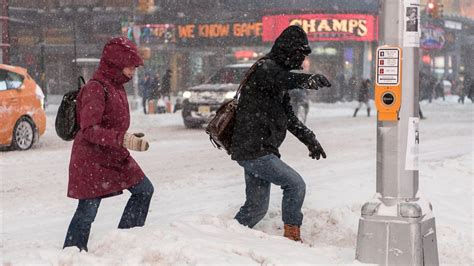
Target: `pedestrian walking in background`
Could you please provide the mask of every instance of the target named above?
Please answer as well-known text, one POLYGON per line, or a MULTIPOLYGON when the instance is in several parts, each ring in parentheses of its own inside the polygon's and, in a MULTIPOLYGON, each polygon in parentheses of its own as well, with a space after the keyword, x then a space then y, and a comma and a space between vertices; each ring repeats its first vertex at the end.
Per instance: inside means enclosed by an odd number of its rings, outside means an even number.
POLYGON ((467 84, 468 86, 468 88, 466 92, 467 97, 471 100, 472 103, 474 103, 474 81, 471 77, 470 80, 469 84, 467 84))
POLYGON ((158 99, 162 97, 161 92, 161 77, 159 73, 157 72, 153 78, 153 95, 158 99))
POLYGON ((443 78, 439 79, 435 86, 435 89, 436 99, 440 97, 444 100, 443 101, 445 100, 444 87, 443 82, 443 78))
POLYGON ((151 73, 145 73, 143 78, 140 82, 139 84, 142 91, 142 103, 144 114, 147 114, 148 101, 154 98, 154 81, 150 74, 151 73))
POLYGON ((367 79, 362 81, 360 87, 359 86, 358 97, 359 104, 358 106, 355 110, 353 114, 353 117, 357 117, 356 116, 360 108, 362 108, 362 105, 365 105, 367 109, 367 116, 370 117, 370 111, 371 109, 369 103, 370 93, 371 83, 370 79, 367 79))
POLYGON ((271 52, 256 62, 250 69, 243 80, 242 89, 237 107, 231 149, 231 158, 244 168, 246 188, 246 202, 240 209, 234 218, 241 224, 253 228, 265 215, 269 206, 270 188, 272 183, 281 187, 283 191, 282 210, 282 219, 284 223, 284 236, 295 241, 301 241, 300 230, 303 219, 301 209, 305 195, 305 183, 302 177, 293 169, 280 159, 279 148, 286 136, 286 131, 289 131, 308 147, 310 157, 318 159, 327 157, 324 150, 316 138, 315 134, 304 125, 294 114, 291 107, 288 90, 296 88, 304 88, 315 89, 332 86, 324 75, 314 74, 294 73, 289 70, 301 69, 305 57, 311 53, 306 34, 300 26, 290 26, 282 32, 273 45, 271 52))
POLYGON ((105 45, 98 70, 94 73, 93 78, 81 89, 77 99, 76 112, 80 129, 75 137, 71 153, 69 172, 68 197, 80 200, 78 206, 68 228, 63 248, 74 246, 82 250, 88 251, 88 241, 92 224, 96 216, 101 200, 106 197, 121 194, 123 190, 128 189, 132 194, 123 212, 118 228, 125 229, 144 225, 154 189, 152 184, 127 150, 144 151, 148 150, 148 143, 144 138, 142 133, 132 134, 127 132, 130 124, 129 106, 126 92, 123 85, 132 79, 137 67, 144 65, 135 45, 125 37, 118 37, 112 39, 105 45))
POLYGON ((170 97, 171 87, 172 70, 171 69, 167 69, 163 77, 161 86, 162 86, 161 92, 163 97, 170 97))
POLYGON ((474 85, 472 79, 472 77, 468 74, 466 74, 463 81, 461 90, 460 91, 460 95, 458 101, 460 103, 464 104, 465 99, 466 97, 471 98, 469 95, 473 93, 469 91, 473 90, 471 89, 472 85, 474 85))

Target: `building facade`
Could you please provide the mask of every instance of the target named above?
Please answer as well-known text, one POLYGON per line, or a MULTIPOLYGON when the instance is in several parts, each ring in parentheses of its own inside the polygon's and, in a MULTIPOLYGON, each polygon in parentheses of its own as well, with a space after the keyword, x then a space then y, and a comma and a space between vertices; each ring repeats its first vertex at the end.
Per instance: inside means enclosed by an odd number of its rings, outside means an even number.
POLYGON ((448 80, 452 83, 452 93, 458 93, 456 86, 461 84, 466 75, 474 76, 474 69, 471 62, 474 60, 474 48, 472 45, 474 42, 474 2, 469 0, 423 0, 421 2, 423 7, 422 20, 422 31, 420 47, 422 67, 424 71, 432 73, 439 80, 443 79, 448 80), (434 5, 434 13, 427 8, 429 2, 434 5))
MULTIPOLYGON (((11 64, 27 67, 48 93, 61 94, 71 89, 78 75, 89 76, 95 67, 104 43, 112 36, 125 35, 136 42, 145 57, 145 67, 140 73, 148 72, 162 74, 168 69, 172 70, 172 89, 175 93, 200 82, 224 65, 247 60, 255 60, 269 51, 274 40, 283 29, 290 25, 300 25, 307 31, 313 52, 308 59, 309 71, 323 73, 333 80, 351 80, 350 85, 321 93, 322 100, 329 101, 337 100, 351 92, 358 80, 373 77, 373 57, 378 41, 378 26, 379 0, 358 1, 342 0, 281 0, 265 1, 243 0, 92 0, 9 0, 10 26, 10 47, 9 52, 11 64)), ((468 0, 445 0, 444 5, 444 17, 432 18, 422 15, 422 60, 430 70, 440 76, 450 74, 455 78, 470 69, 468 63, 472 58, 472 22, 473 4, 468 0), (443 42, 436 45, 436 40, 443 42)), ((421 0, 422 10, 429 0, 421 0)))

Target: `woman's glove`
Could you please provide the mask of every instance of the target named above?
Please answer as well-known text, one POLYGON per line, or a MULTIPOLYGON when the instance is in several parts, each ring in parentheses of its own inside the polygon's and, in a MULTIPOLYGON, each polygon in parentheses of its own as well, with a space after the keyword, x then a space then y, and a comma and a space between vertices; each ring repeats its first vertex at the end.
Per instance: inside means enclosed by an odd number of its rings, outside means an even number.
POLYGON ((141 133, 137 133, 131 134, 127 132, 128 133, 125 133, 122 146, 130 150, 137 151, 144 151, 148 150, 149 146, 149 144, 147 140, 143 138, 145 134, 141 133))

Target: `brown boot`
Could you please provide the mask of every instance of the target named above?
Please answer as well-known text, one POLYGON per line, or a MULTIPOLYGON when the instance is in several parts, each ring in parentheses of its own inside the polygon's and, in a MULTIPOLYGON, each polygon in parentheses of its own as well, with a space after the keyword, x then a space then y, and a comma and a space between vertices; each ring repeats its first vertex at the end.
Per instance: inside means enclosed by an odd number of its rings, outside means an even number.
POLYGON ((284 226, 284 237, 285 237, 291 240, 302 242, 302 240, 300 236, 300 227, 296 225, 286 224, 284 226))

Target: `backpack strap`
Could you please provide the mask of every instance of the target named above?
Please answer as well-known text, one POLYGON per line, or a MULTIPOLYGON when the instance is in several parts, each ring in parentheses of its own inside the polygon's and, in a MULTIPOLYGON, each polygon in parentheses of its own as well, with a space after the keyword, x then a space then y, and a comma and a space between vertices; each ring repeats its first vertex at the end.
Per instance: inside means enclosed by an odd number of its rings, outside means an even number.
POLYGON ((79 76, 78 79, 78 86, 79 90, 84 84, 85 86, 85 80, 83 76, 79 76))

